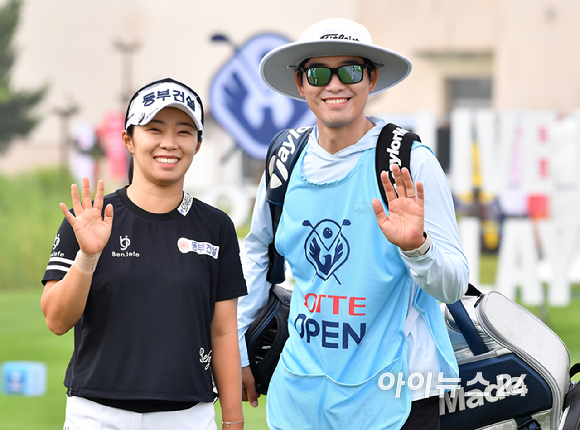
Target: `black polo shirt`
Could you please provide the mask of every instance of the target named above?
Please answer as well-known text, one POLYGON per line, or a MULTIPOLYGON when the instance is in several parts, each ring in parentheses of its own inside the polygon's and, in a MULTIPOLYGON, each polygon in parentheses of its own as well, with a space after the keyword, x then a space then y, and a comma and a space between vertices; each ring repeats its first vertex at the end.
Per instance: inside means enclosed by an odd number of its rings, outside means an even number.
MULTIPOLYGON (((166 214, 153 214, 140 209, 129 200, 123 188, 105 197, 104 207, 111 202, 114 209, 112 232, 98 262, 83 315, 74 328, 74 351, 66 373, 65 384, 70 395, 81 396, 108 404, 131 405, 136 401, 184 404, 213 401, 211 367, 212 344, 210 327, 216 302, 236 298, 247 293, 240 262, 238 240, 232 221, 225 213, 202 202, 185 193, 181 206, 166 214)), ((58 231, 43 282, 62 279, 70 268, 79 248, 71 226, 65 218, 58 231)), ((127 406, 131 410, 140 408, 127 406)), ((147 409, 169 409, 164 407, 147 409)))

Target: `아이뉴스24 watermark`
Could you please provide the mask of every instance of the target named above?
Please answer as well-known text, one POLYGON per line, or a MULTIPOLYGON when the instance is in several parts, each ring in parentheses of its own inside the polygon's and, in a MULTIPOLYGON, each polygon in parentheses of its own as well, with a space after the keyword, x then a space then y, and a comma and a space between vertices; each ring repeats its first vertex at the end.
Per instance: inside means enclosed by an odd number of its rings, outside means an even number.
POLYGON ((413 391, 419 390, 426 398, 438 391, 440 397, 444 399, 443 407, 447 406, 448 411, 454 413, 456 409, 463 410, 467 407, 471 409, 483 405, 485 401, 494 402, 504 399, 510 396, 525 396, 528 391, 524 381, 527 374, 513 376, 506 374, 497 375, 496 380, 492 383, 484 378, 480 371, 472 380, 466 381, 465 386, 460 385, 462 378, 445 378, 440 371, 434 379, 433 373, 422 374, 417 372, 411 374, 406 380, 401 372, 396 376, 388 371, 379 376, 378 384, 380 389, 385 390, 395 389, 398 398, 404 385, 413 391), (486 388, 475 388, 476 383, 480 387, 486 388))

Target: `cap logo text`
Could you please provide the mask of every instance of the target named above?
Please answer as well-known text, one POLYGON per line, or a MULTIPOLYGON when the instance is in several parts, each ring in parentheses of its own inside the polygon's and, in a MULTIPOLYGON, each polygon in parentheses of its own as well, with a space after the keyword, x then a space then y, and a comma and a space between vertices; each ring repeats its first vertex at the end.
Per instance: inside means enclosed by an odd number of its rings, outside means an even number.
POLYGON ((326 34, 321 36, 320 39, 325 40, 331 39, 344 40, 359 41, 359 39, 351 36, 344 35, 344 34, 333 33, 331 34, 326 34))

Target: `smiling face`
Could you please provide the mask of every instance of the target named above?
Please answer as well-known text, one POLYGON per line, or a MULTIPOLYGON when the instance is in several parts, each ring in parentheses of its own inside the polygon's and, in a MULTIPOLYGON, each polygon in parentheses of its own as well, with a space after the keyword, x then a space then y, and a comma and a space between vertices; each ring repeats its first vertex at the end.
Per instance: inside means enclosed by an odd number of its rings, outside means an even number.
POLYGON ((158 112, 148 124, 141 126, 135 126, 132 137, 123 131, 123 140, 126 147, 133 157, 134 163, 134 178, 147 183, 158 186, 167 186, 177 184, 183 184, 184 177, 191 163, 201 144, 198 140, 198 131, 192 119, 184 112, 175 108, 167 107, 158 112))
MULTIPOLYGON (((319 127, 339 127, 354 128, 359 127, 366 122, 364 110, 369 94, 375 88, 378 72, 375 68, 371 71, 371 80, 368 73, 365 69, 362 81, 354 84, 345 84, 341 82, 337 75, 333 74, 329 83, 324 86, 313 86, 309 84, 304 76, 300 80, 300 72, 296 73, 296 81, 300 94, 304 97, 313 113, 316 115, 319 127)), ((346 65, 364 64, 363 58, 351 56, 333 56, 331 57, 317 57, 311 58, 305 63, 304 68, 315 67, 326 67, 335 68, 346 65)))

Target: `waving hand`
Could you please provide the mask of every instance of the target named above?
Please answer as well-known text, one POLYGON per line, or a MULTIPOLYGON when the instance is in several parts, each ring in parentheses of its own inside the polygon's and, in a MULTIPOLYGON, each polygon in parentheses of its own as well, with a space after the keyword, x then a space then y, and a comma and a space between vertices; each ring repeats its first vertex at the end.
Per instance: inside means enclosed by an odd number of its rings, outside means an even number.
POLYGON ((381 179, 386 193, 389 209, 389 216, 385 213, 381 200, 373 199, 372 203, 378 224, 386 238, 392 243, 405 251, 413 250, 421 246, 425 240, 423 236, 424 220, 424 190, 422 182, 414 184, 407 168, 400 169, 397 165, 393 165, 392 169, 397 188, 396 192, 386 172, 381 172, 381 179))
POLYGON ((113 216, 113 208, 110 204, 105 208, 104 217, 102 217, 102 212, 104 192, 104 184, 102 180, 98 182, 94 204, 91 200, 89 179, 85 177, 82 181, 82 201, 79 196, 77 184, 71 185, 71 191, 74 214, 74 216, 68 209, 64 202, 60 204, 61 209, 74 231, 81 250, 87 254, 99 254, 108 242, 111 232, 113 216))

